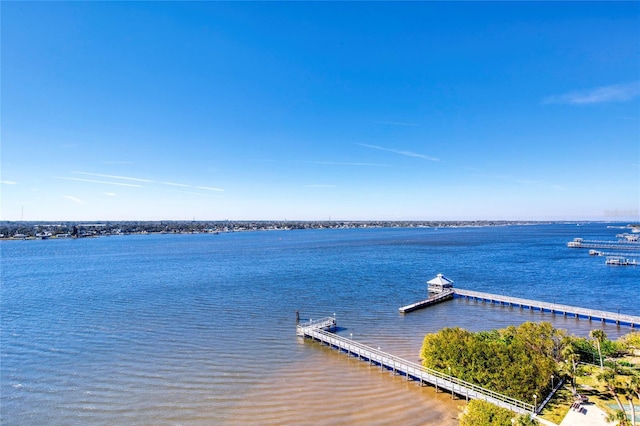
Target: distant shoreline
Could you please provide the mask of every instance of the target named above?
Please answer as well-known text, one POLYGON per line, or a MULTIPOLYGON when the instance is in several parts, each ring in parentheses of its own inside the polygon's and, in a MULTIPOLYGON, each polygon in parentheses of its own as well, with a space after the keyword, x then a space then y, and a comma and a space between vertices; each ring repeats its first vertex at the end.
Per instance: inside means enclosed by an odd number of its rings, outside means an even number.
POLYGON ((120 235, 173 234, 194 234, 207 233, 214 234, 234 232, 286 230, 321 229, 406 228, 444 228, 483 227, 588 223, 600 223, 600 221, 518 221, 496 220, 478 220, 474 221, 108 221, 102 222, 90 221, 0 221, 0 240, 52 239, 81 238, 120 235))

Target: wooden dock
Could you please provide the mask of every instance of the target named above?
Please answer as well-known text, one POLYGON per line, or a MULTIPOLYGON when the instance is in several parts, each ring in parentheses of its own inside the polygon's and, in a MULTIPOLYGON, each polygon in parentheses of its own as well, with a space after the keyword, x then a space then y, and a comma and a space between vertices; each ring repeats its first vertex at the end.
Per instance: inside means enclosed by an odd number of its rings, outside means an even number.
POLYGON ((420 309, 422 309, 437 303, 454 298, 454 290, 451 289, 434 295, 425 300, 409 305, 399 308, 401 313, 406 313, 420 309))
POLYGON ((614 256, 623 257, 640 257, 640 252, 634 253, 635 252, 629 253, 628 253, 606 252, 594 250, 590 250, 590 255, 593 256, 601 256, 610 257, 614 256))
POLYGON ((296 329, 296 335, 304 337, 307 330, 324 330, 335 331, 337 324, 336 320, 335 313, 333 317, 327 317, 315 320, 311 320, 301 323, 297 324, 296 329))
POLYGON ((461 289, 454 289, 454 298, 464 298, 482 302, 510 306, 516 306, 522 309, 536 310, 542 312, 546 312, 583 319, 593 320, 631 327, 632 328, 640 327, 640 317, 605 311, 584 308, 567 305, 551 303, 528 299, 518 298, 494 294, 461 289))
POLYGON ((640 242, 634 241, 624 241, 626 240, 618 241, 594 240, 586 240, 579 238, 577 238, 572 241, 566 244, 570 248, 582 248, 599 249, 597 248, 606 249, 631 250, 640 250, 640 242))
POLYGON ((481 399, 517 413, 526 413, 537 414, 540 408, 533 405, 492 391, 435 370, 428 369, 417 363, 411 362, 393 355, 336 334, 327 331, 321 327, 328 327, 334 317, 327 317, 312 324, 306 323, 297 326, 297 335, 317 341, 350 356, 356 357, 360 360, 371 364, 380 366, 381 370, 391 371, 395 374, 403 376, 408 380, 412 380, 420 383, 420 385, 429 384, 435 386, 436 390, 443 389, 467 400, 472 399, 481 399))
POLYGON ((507 306, 516 306, 522 309, 527 309, 541 312, 545 312, 582 319, 594 320, 634 328, 640 328, 640 317, 636 316, 591 309, 527 299, 461 289, 451 289, 449 292, 438 295, 416 303, 399 308, 400 313, 406 313, 427 307, 437 303, 455 298, 464 298, 486 303, 497 304, 507 306))

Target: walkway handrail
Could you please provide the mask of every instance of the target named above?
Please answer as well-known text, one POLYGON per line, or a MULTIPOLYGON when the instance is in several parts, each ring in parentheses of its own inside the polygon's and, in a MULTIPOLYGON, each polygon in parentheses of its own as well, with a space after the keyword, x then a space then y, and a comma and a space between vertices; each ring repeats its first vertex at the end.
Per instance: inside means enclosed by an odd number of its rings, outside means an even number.
POLYGON ((449 289, 442 292, 428 298, 428 299, 421 301, 399 308, 400 312, 404 313, 412 311, 415 308, 422 305, 430 303, 435 303, 451 297, 451 296, 455 294, 453 289, 449 289))
POLYGON ((610 257, 636 257, 640 256, 640 252, 636 253, 624 253, 606 252, 600 252, 601 256, 610 257))
POLYGON ((544 302, 528 299, 505 296, 455 288, 454 293, 462 296, 490 300, 518 305, 523 305, 560 312, 568 312, 584 316, 602 318, 635 324, 640 324, 640 317, 636 316, 583 308, 567 305, 544 302))
POLYGON ((300 328, 315 327, 319 327, 320 325, 327 324, 331 322, 335 322, 335 317, 330 316, 318 319, 315 320, 311 319, 305 322, 301 322, 298 326, 300 328))
POLYGON ((634 251, 640 249, 640 245, 637 243, 624 243, 600 242, 589 242, 585 241, 579 242, 572 241, 566 244, 570 248, 608 248, 624 250, 629 250, 634 251))
POLYGON ((308 328, 303 332, 308 336, 317 338, 324 341, 333 340, 343 343, 345 349, 350 350, 356 348, 368 353, 369 357, 374 354, 381 363, 384 357, 387 363, 390 360, 430 375, 444 381, 436 383, 442 387, 449 388, 453 392, 455 384, 460 390, 470 390, 478 394, 498 400, 527 412, 533 412, 534 408, 533 404, 526 403, 517 399, 499 393, 474 384, 423 366, 420 364, 412 362, 363 344, 323 330, 312 328, 308 328))
POLYGON ((590 240, 582 239, 580 242, 584 243, 609 244, 633 245, 640 247, 640 241, 618 240, 617 241, 611 240, 590 240))

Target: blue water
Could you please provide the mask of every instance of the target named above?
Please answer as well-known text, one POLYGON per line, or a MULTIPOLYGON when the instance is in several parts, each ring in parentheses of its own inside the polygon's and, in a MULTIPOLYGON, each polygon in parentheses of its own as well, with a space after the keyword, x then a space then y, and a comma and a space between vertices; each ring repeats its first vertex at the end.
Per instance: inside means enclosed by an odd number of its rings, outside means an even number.
POLYGON ((445 326, 460 326, 475 330, 493 328, 528 321, 549 321, 576 334, 586 335, 591 327, 602 327, 612 338, 629 331, 623 327, 458 300, 402 316, 397 308, 426 297, 425 281, 441 272, 456 282, 454 286, 640 316, 640 267, 606 267, 603 257, 588 257, 588 250, 568 249, 565 243, 575 237, 612 240, 621 230, 599 224, 549 225, 478 228, 308 230, 186 235, 143 235, 71 240, 1 242, 1 421, 2 425, 39 424, 374 424, 456 424, 457 404, 431 390, 407 383, 295 336, 295 310, 305 319, 335 314, 343 334, 401 356, 416 360, 423 335, 445 326))

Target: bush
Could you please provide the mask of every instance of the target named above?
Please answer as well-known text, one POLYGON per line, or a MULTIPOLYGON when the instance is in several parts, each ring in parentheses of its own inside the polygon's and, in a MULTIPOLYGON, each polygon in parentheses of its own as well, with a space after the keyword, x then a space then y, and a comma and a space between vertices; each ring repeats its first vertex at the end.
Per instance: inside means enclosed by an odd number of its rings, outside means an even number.
POLYGON ((515 413, 506 409, 498 407, 488 402, 480 400, 471 400, 465 407, 463 411, 459 417, 460 421, 460 426, 512 426, 511 419, 515 418, 515 413))
POLYGON ((628 347, 636 350, 640 350, 640 332, 636 331, 635 332, 631 332, 623 336, 619 339, 621 343, 625 344, 628 347))
POLYGON ((548 323, 525 323, 517 327, 509 327, 498 331, 474 333, 458 328, 444 328, 437 333, 426 335, 420 352, 425 367, 448 373, 450 369, 452 375, 461 379, 526 402, 531 402, 531 395, 536 394, 541 395, 550 389, 550 375, 558 376, 554 355, 559 352, 558 343, 562 334, 548 323))

